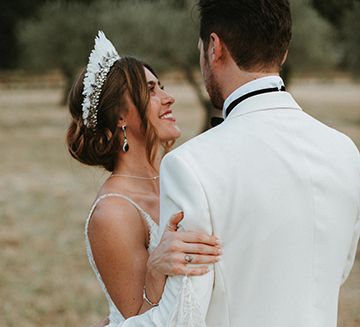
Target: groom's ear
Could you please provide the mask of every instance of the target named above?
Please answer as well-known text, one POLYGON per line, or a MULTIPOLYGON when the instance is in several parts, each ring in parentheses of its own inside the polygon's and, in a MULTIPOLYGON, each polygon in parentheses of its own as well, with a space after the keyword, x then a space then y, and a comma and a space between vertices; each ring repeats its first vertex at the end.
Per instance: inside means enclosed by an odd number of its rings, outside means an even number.
POLYGON ((223 43, 217 34, 213 32, 213 33, 210 34, 210 39, 208 51, 208 57, 211 61, 216 62, 223 59, 224 51, 224 45, 223 43))
POLYGON ((288 48, 285 53, 282 61, 281 66, 283 66, 286 61, 288 54, 288 50, 289 52, 288 48))

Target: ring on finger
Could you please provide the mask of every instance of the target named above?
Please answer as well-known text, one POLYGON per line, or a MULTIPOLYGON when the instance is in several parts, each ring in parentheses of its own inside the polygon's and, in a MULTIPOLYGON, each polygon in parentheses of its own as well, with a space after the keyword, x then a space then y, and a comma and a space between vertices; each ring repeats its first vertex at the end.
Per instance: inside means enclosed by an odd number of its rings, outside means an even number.
POLYGON ((170 224, 168 224, 167 227, 168 230, 171 231, 177 231, 177 227, 175 227, 170 224))
POLYGON ((187 253, 184 257, 184 259, 186 263, 191 263, 193 261, 194 257, 188 254, 187 253))

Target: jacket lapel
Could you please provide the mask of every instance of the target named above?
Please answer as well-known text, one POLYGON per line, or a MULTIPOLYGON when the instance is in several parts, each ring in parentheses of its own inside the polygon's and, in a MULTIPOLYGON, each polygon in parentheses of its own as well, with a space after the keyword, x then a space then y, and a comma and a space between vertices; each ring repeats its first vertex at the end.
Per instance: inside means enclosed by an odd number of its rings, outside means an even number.
POLYGON ((226 121, 236 117, 254 112, 268 110, 286 109, 295 110, 302 110, 290 93, 286 92, 275 92, 273 93, 263 94, 252 97, 245 100, 239 104, 231 111, 229 115, 225 120, 226 121))

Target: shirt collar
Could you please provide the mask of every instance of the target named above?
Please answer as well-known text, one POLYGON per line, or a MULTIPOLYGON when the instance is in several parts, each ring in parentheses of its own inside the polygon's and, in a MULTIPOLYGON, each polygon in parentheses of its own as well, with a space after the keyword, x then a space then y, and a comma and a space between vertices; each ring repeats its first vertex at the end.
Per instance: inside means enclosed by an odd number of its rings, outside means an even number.
POLYGON ((223 109, 223 117, 226 118, 226 111, 227 107, 231 104, 231 102, 240 97, 248 93, 262 89, 268 88, 272 88, 276 87, 279 89, 284 86, 284 82, 280 76, 275 75, 273 76, 268 76, 253 80, 241 86, 234 91, 228 96, 224 102, 223 109))

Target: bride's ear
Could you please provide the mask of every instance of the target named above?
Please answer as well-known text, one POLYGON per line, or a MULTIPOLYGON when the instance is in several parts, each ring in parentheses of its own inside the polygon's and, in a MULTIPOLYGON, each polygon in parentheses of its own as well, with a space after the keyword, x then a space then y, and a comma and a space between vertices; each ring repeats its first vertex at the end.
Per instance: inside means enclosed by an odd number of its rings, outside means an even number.
POLYGON ((126 125, 126 120, 121 116, 120 116, 117 122, 117 127, 120 128, 121 128, 121 127, 126 125))

